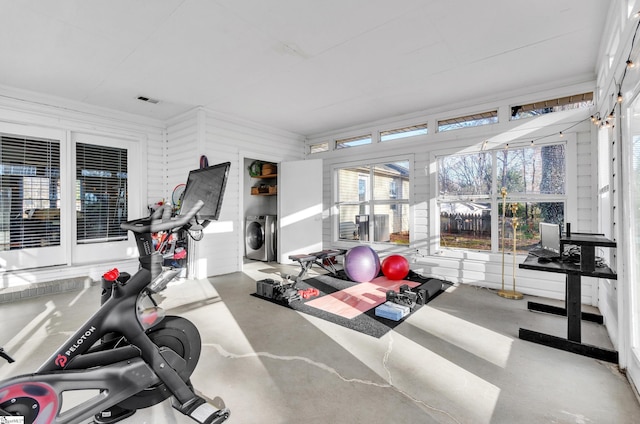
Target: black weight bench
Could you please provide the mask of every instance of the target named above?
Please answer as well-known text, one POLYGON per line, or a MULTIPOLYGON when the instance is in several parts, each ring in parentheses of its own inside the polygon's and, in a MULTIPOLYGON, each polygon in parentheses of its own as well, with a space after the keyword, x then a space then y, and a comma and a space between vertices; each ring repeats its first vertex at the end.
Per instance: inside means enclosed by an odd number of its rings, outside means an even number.
POLYGON ((318 252, 307 254, 290 255, 289 259, 299 263, 301 267, 301 270, 297 277, 297 281, 303 278, 311 268, 314 263, 335 276, 338 270, 335 267, 334 258, 337 256, 344 255, 347 251, 343 249, 327 249, 318 252))

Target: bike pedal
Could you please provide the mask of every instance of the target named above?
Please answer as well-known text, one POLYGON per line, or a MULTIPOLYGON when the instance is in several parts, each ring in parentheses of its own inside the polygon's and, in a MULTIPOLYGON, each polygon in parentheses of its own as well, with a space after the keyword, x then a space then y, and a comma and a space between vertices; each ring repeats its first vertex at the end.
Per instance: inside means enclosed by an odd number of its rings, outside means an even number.
POLYGON ((135 409, 131 410, 121 408, 116 405, 112 407, 99 413, 94 416, 94 424, 110 424, 115 423, 129 417, 133 415, 136 411, 135 409))
POLYGON ((201 424, 220 424, 230 417, 230 410, 226 408, 224 402, 221 398, 217 397, 211 400, 198 395, 195 400, 185 405, 180 405, 175 401, 171 404, 177 410, 193 419, 201 424))

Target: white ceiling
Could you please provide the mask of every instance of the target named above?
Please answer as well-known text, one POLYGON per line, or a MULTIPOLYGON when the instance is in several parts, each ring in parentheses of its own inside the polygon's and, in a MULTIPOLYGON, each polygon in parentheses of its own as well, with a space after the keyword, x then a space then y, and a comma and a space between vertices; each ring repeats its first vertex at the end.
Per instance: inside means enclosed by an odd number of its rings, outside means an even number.
POLYGON ((596 56, 610 2, 605 0, 249 0, 60 0, 0 0, 0 84, 164 120, 199 106, 306 136, 378 119, 455 104, 462 104, 541 84, 579 82, 595 78, 596 56), (136 100, 139 95, 160 100, 156 105, 136 100))

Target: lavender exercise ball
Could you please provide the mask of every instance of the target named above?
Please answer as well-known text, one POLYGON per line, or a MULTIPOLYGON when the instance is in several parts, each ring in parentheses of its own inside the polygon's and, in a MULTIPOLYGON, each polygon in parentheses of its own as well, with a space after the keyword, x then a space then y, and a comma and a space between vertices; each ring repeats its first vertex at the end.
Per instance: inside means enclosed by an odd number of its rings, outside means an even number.
POLYGON ((351 280, 362 283, 363 282, 369 282, 379 275, 380 267, 380 261, 377 253, 370 246, 361 245, 351 249, 345 254, 344 261, 344 271, 351 280))

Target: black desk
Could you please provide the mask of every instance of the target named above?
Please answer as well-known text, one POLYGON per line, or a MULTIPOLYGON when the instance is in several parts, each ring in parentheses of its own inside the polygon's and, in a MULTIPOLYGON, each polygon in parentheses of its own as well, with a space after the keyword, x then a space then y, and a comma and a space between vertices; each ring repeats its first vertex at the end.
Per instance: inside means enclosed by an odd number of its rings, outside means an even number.
MULTIPOLYGON (((595 249, 597 247, 616 247, 616 243, 608 239, 602 234, 573 233, 568 236, 561 237, 560 242, 560 251, 563 252, 566 245, 575 245, 580 247, 580 270, 584 272, 592 272, 596 270, 595 264, 596 260, 595 249)), ((602 277, 606 279, 611 277, 602 277)))
MULTIPOLYGON (((565 309, 533 302, 528 302, 528 309, 543 312, 566 316, 567 320, 568 335, 566 339, 521 328, 519 332, 519 338, 551 347, 618 364, 618 352, 582 343, 581 338, 581 321, 585 320, 603 324, 602 316, 595 314, 581 312, 581 277, 586 276, 610 279, 617 279, 617 275, 608 267, 595 267, 590 271, 591 266, 586 270, 581 265, 564 262, 539 263, 537 257, 529 255, 519 268, 566 274, 566 280, 565 309)), ((573 243, 567 242, 567 244, 576 244, 574 238, 573 243)))

